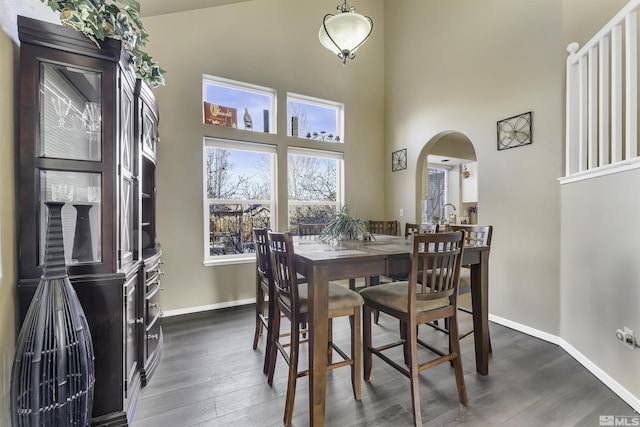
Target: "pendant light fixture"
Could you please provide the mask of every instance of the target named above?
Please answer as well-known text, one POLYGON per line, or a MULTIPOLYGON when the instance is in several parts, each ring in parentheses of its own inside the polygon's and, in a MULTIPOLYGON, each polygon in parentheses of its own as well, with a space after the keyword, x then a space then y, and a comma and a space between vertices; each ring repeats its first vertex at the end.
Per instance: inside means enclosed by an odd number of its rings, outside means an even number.
POLYGON ((353 59, 355 56, 355 52, 368 38, 372 32, 373 22, 371 18, 359 14, 355 12, 355 7, 349 6, 345 0, 343 4, 337 6, 337 10, 341 12, 335 15, 330 14, 325 15, 324 19, 319 31, 319 37, 320 41, 323 46, 336 54, 346 64, 346 59, 353 59))

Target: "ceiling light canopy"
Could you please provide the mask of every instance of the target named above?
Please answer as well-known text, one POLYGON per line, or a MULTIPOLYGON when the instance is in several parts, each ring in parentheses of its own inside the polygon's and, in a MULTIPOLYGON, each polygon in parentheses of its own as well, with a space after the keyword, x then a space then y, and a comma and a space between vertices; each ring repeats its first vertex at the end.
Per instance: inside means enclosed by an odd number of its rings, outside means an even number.
POLYGON ((355 52, 368 38, 372 32, 373 22, 371 18, 359 14, 355 12, 355 7, 349 6, 346 1, 342 5, 338 5, 337 10, 341 12, 335 15, 331 14, 325 15, 324 19, 319 31, 319 37, 320 41, 323 46, 336 54, 346 64, 346 59, 353 59, 355 56, 355 52))

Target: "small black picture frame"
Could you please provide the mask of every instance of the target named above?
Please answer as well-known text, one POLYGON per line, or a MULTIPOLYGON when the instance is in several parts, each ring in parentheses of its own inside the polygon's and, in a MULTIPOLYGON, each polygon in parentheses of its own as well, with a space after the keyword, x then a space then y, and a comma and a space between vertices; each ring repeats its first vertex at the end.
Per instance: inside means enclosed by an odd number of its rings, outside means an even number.
POLYGON ((394 172, 408 168, 407 167, 407 148, 399 150, 392 152, 392 172, 394 172))
POLYGON ((501 120, 497 122, 497 147, 498 151, 532 144, 532 111, 501 120))

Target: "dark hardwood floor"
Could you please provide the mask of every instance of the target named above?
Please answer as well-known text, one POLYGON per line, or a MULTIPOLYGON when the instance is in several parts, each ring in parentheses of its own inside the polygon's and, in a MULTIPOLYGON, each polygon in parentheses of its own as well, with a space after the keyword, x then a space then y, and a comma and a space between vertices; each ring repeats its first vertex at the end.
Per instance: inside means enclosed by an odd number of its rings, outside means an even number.
MULTIPOLYGON (((265 333, 257 350, 253 350, 254 306, 244 306, 210 312, 163 319, 165 350, 159 367, 147 387, 142 390, 135 412, 132 427, 282 426, 287 371, 285 362, 279 358, 273 387, 268 386, 262 371, 265 333)), ((562 349, 554 345, 491 322, 490 330, 493 349, 488 377, 476 374, 472 335, 462 340, 463 363, 470 406, 462 407, 458 401, 453 371, 449 364, 444 364, 421 373, 421 395, 423 423, 429 426, 568 426, 600 426, 600 416, 609 415, 638 417, 637 413, 562 349)), ((361 402, 353 400, 348 367, 327 373, 326 426, 411 426, 412 422, 409 380, 374 356, 372 379, 363 385, 361 402)), ((300 378, 298 383, 293 422, 294 426, 308 426, 308 378, 300 378)), ((381 315, 379 326, 374 325, 374 338, 397 333, 397 325, 390 317, 381 315)), ((335 340, 348 349, 348 322, 339 318, 334 324, 335 340)), ((421 325, 420 337, 446 346, 446 335, 421 325)), ((461 331, 471 325, 470 318, 463 314, 461 331)), ((300 360, 306 362, 306 345, 300 360)))

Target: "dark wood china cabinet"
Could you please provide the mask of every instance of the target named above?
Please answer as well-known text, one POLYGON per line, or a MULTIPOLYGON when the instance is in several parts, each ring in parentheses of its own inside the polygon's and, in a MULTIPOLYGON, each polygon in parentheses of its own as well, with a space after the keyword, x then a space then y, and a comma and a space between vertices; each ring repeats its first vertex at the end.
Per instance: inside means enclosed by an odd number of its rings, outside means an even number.
POLYGON ((20 128, 17 189, 19 208, 19 272, 18 291, 20 324, 25 315, 42 272, 47 214, 45 201, 65 201, 62 213, 65 257, 70 277, 87 317, 95 351, 95 384, 92 414, 92 426, 129 426, 140 388, 147 384, 159 362, 162 351, 162 338, 160 302, 161 250, 156 240, 155 223, 155 197, 156 148, 158 143, 158 108, 151 90, 135 76, 130 59, 118 40, 109 39, 98 46, 82 34, 72 29, 19 16, 20 54, 20 128))

